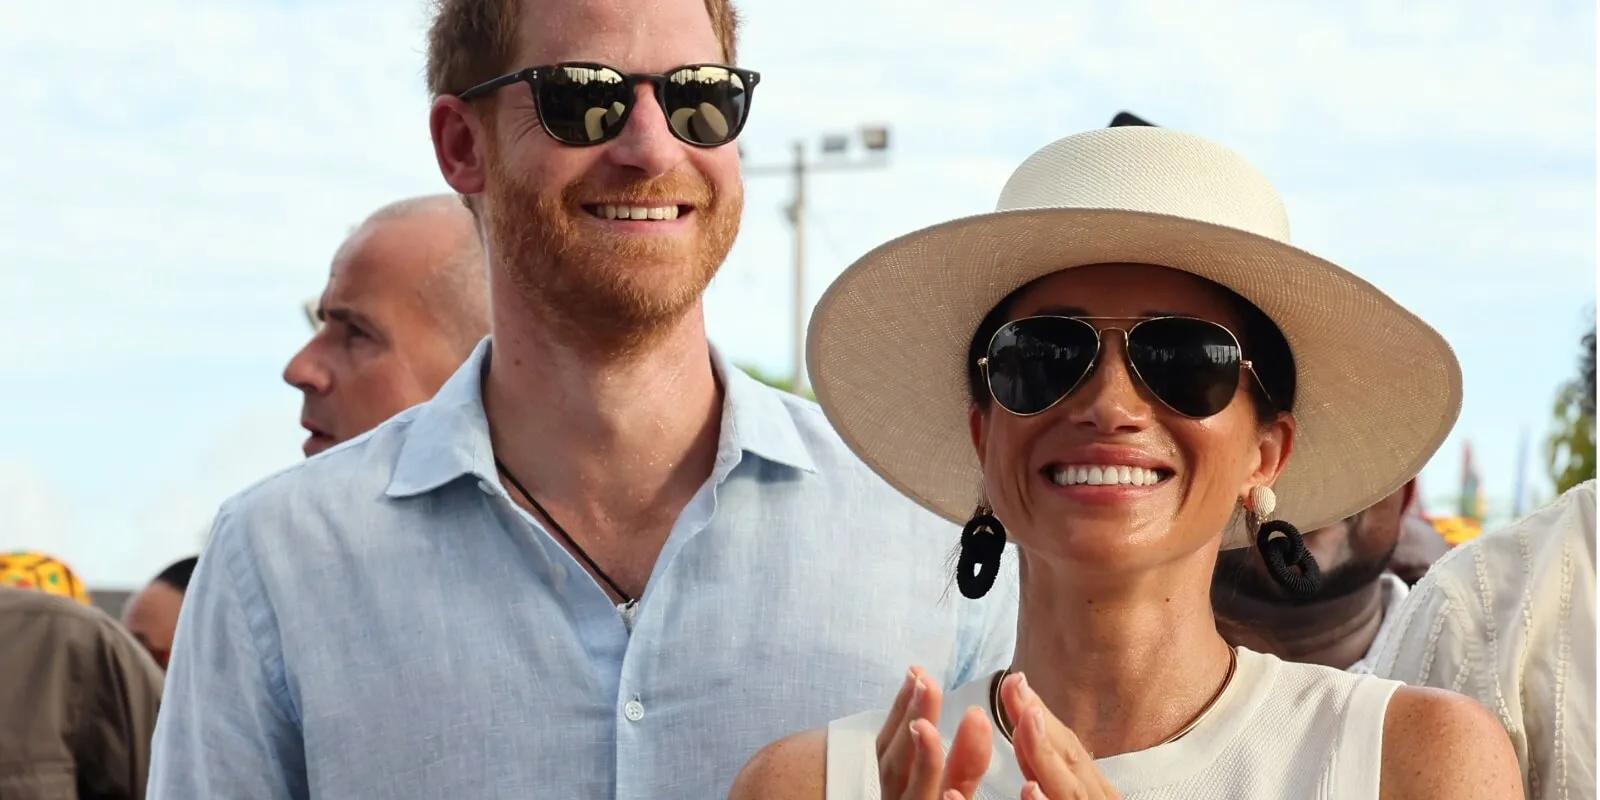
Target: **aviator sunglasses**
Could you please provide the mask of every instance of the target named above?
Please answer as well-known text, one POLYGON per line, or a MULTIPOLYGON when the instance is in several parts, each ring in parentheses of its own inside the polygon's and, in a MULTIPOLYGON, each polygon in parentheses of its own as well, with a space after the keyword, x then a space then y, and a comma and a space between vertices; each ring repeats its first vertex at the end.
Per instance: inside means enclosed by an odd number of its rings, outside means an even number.
POLYGON ((570 62, 532 67, 479 83, 456 96, 463 101, 475 99, 514 83, 525 82, 530 86, 541 126, 554 140, 570 146, 593 146, 619 137, 639 99, 634 87, 648 82, 674 136, 685 144, 709 148, 726 144, 737 137, 748 119, 751 94, 760 77, 757 72, 716 64, 684 65, 663 74, 629 74, 601 63, 570 62))
POLYGON ((1111 330, 1123 334, 1125 359, 1131 375, 1164 405, 1181 416, 1198 419, 1218 414, 1230 404, 1239 386, 1240 370, 1247 370, 1261 383, 1250 361, 1243 359, 1239 341, 1229 329, 1211 321, 1179 316, 1143 317, 1078 317, 1043 315, 1019 319, 1005 324, 992 336, 984 357, 978 360, 993 398, 1005 410, 1020 417, 1041 414, 1072 394, 1093 372, 1103 351, 1103 334, 1111 330), (1135 322, 1128 328, 1097 328, 1094 322, 1135 322))

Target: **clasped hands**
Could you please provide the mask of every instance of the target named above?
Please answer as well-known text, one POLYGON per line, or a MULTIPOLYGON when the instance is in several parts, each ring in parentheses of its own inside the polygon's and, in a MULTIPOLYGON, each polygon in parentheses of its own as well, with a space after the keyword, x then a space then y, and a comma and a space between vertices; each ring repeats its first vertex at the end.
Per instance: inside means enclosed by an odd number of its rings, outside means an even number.
MULTIPOLYGON (((875 742, 882 800, 973 800, 993 754, 993 737, 988 712, 977 707, 966 709, 947 754, 937 728, 943 696, 937 682, 919 668, 912 667, 875 742)), ((1049 711, 1020 674, 1010 674, 1001 683, 1000 698, 1012 727, 1012 745, 1025 782, 1019 800, 1122 800, 1121 794, 1103 777, 1077 736, 1049 711)))

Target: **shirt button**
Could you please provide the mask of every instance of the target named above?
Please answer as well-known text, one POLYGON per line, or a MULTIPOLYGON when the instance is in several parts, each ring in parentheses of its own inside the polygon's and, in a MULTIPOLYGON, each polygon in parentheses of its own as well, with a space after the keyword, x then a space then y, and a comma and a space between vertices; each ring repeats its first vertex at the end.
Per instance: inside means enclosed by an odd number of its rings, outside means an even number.
POLYGON ((643 717, 645 712, 643 705, 637 700, 630 700, 624 704, 624 715, 629 721, 636 722, 640 721, 643 717))

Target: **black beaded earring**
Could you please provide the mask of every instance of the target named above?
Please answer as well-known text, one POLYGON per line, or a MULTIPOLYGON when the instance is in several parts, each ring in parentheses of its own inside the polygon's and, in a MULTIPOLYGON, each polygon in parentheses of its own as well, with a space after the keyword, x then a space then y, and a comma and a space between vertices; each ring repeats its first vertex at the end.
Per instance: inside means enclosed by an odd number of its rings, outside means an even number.
POLYGON ((1004 527, 987 505, 980 505, 962 531, 957 567, 957 585, 962 594, 969 599, 980 599, 991 589, 997 577, 1006 542, 1006 533, 1004 527))
POLYGON ((1255 532, 1256 545, 1262 556, 1269 575, 1295 597, 1303 599, 1315 596, 1321 589, 1320 567, 1305 546, 1301 532, 1286 520, 1268 520, 1276 505, 1276 495, 1270 487, 1258 486, 1251 489, 1246 510, 1248 523, 1255 532))

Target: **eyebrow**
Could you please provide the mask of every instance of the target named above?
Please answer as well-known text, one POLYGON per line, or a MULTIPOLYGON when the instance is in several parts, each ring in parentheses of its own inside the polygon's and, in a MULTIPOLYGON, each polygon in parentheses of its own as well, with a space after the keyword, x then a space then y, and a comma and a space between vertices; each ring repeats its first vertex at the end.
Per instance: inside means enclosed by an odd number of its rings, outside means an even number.
POLYGON ((318 308, 318 319, 332 320, 346 324, 353 324, 361 327, 375 330, 376 326, 365 315, 351 309, 343 307, 337 307, 329 309, 318 308))

